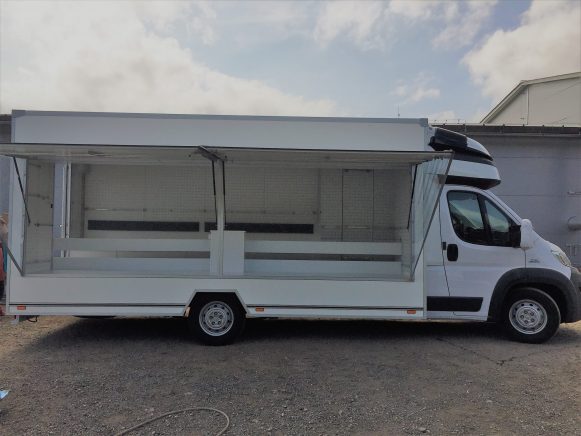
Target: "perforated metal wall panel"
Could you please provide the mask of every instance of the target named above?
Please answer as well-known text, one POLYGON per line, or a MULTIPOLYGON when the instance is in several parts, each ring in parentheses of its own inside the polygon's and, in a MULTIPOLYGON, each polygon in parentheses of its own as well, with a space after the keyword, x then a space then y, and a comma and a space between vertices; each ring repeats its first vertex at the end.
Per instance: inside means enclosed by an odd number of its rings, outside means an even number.
POLYGON ((26 170, 26 178, 27 206, 31 222, 26 226, 25 261, 25 269, 28 271, 34 271, 40 269, 49 269, 52 256, 52 250, 53 194, 54 166, 50 162, 29 161, 26 170))
POLYGON ((84 178, 84 197, 85 220, 84 226, 86 235, 90 237, 143 237, 147 238, 160 237, 182 237, 178 232, 153 232, 101 230, 88 230, 87 225, 88 220, 150 221, 167 222, 198 222, 201 230, 205 221, 215 221, 215 211, 211 167, 209 162, 206 167, 140 166, 122 166, 94 165, 88 166, 84 178))
POLYGON ((314 169, 245 167, 231 168, 226 166, 226 216, 227 222, 316 224, 317 219, 318 189, 318 170, 314 169))

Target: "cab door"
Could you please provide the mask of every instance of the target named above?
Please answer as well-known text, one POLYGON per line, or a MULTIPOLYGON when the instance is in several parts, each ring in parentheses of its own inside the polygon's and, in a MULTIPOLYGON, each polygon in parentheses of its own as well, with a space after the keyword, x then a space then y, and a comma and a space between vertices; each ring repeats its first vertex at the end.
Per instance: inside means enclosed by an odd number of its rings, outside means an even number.
POLYGON ((516 222, 486 193, 475 188, 445 186, 442 197, 440 211, 442 242, 445 272, 450 295, 449 308, 457 316, 484 320, 488 314, 488 309, 493 290, 500 277, 511 269, 525 267, 525 255, 523 249, 511 247, 509 230, 516 222))
POLYGON ((438 303, 445 303, 449 296, 449 290, 445 274, 444 257, 442 249, 441 229, 440 220, 440 204, 438 204, 433 220, 431 224, 425 244, 424 251, 426 270, 427 298, 429 311, 434 312, 438 311, 438 303))

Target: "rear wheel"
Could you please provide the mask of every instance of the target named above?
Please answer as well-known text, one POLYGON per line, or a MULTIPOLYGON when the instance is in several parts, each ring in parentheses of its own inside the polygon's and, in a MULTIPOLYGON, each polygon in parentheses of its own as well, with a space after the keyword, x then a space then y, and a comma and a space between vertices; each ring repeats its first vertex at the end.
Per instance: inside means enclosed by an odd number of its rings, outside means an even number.
POLYGON ((201 295, 195 299, 188 317, 188 325, 191 332, 202 342, 208 345, 225 345, 234 342, 244 329, 245 321, 245 315, 244 311, 236 297, 229 295, 212 294, 208 295, 201 295))
POLYGON ((507 298, 503 307, 503 323, 506 331, 511 338, 518 341, 528 343, 541 343, 546 341, 552 337, 558 329, 561 321, 560 311, 557 304, 554 299, 544 292, 538 289, 532 288, 522 288, 514 291, 507 298))

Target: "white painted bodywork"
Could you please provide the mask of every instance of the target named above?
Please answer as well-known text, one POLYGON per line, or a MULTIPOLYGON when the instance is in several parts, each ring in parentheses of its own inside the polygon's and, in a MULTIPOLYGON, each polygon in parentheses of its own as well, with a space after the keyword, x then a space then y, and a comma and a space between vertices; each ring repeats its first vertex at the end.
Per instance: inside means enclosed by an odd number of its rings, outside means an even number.
POLYGON ((459 185, 446 185, 442 192, 438 209, 439 218, 430 229, 426 243, 427 275, 426 281, 428 297, 448 296, 453 297, 477 297, 483 299, 480 312, 427 311, 427 317, 434 319, 453 319, 481 321, 487 321, 493 292, 498 281, 505 273, 518 268, 542 268, 557 271, 567 278, 571 279, 571 269, 560 263, 551 252, 552 244, 542 238, 530 228, 530 240, 524 241, 523 248, 500 247, 470 244, 458 238, 453 229, 447 202, 447 194, 451 191, 473 192, 484 196, 502 210, 518 224, 531 224, 523 220, 509 207, 491 192, 472 187, 459 185), (459 245, 459 256, 456 262, 447 261, 446 252, 442 248, 442 242, 459 245))
POLYGON ((41 315, 50 314, 69 314, 82 315, 87 314, 110 315, 183 315, 187 306, 196 292, 235 292, 248 310, 248 316, 271 316, 283 313, 287 316, 341 316, 366 317, 365 314, 387 318, 412 317, 423 317, 423 283, 421 279, 411 282, 383 281, 358 281, 281 279, 255 279, 237 278, 206 279, 182 277, 131 277, 100 276, 95 272, 80 274, 76 277, 69 274, 65 276, 56 275, 17 277, 11 283, 10 307, 11 313, 41 315), (418 310, 413 316, 406 313, 409 308, 418 310), (26 310, 15 310, 17 305, 26 305, 26 310), (255 306, 264 307, 264 312, 256 312, 255 306))
POLYGON ((13 115, 13 143, 114 145, 123 146, 192 147, 196 146, 250 148, 281 149, 399 151, 426 151, 427 119, 362 119, 298 117, 251 117, 237 116, 141 114, 15 111, 13 115))
POLYGON ((524 250, 520 248, 479 245, 471 244, 460 239, 455 233, 453 229, 446 197, 448 192, 453 191, 473 192, 483 195, 492 200, 487 193, 475 188, 454 185, 444 187, 440 204, 440 215, 442 240, 448 244, 457 244, 460 255, 457 261, 451 263, 444 255, 444 264, 450 297, 480 297, 484 299, 480 312, 455 312, 456 316, 482 320, 486 320, 488 316, 488 310, 493 291, 499 279, 507 272, 513 269, 525 267, 525 257, 524 250))
POLYGON ((454 160, 452 163, 449 174, 458 177, 471 178, 476 175, 480 178, 495 180, 499 180, 500 178, 497 168, 492 165, 484 165, 479 163, 454 160))
MULTIPOLYGON (((207 161, 196 147, 204 145, 233 165, 224 178, 224 165, 216 164, 216 230, 174 234, 172 238, 156 233, 147 239, 131 238, 130 233, 88 230, 83 238, 63 237, 66 232, 49 232, 54 256, 48 260, 50 273, 28 272, 22 276, 14 263, 9 261, 7 288, 8 313, 19 315, 183 316, 197 292, 235 292, 251 317, 308 317, 402 319, 425 319, 430 318, 486 320, 491 297, 498 278, 515 267, 546 267, 571 275, 552 255, 548 243, 539 237, 525 253, 521 248, 473 246, 455 238, 445 197, 450 190, 467 190, 483 194, 520 224, 520 218, 490 192, 463 186, 445 186, 423 250, 417 251, 417 270, 412 271, 411 251, 424 241, 420 237, 413 242, 403 236, 374 243, 373 224, 383 215, 393 214, 395 220, 406 221, 409 210, 392 212, 389 202, 378 208, 382 215, 371 217, 371 237, 363 242, 348 239, 365 237, 369 226, 356 225, 368 203, 375 205, 376 177, 385 182, 382 186, 393 186, 393 174, 405 174, 406 165, 418 164, 428 157, 429 129, 425 120, 357 120, 263 117, 171 116, 163 115, 17 112, 13 117, 13 144, 2 145, 2 150, 11 155, 61 162, 135 165, 135 170, 120 175, 116 169, 92 173, 90 195, 95 207, 86 211, 87 219, 106 219, 109 213, 99 202, 101 180, 121 176, 128 186, 139 186, 138 165, 171 165, 178 181, 191 170, 205 176, 191 180, 198 184, 211 174, 207 161), (302 197, 302 206, 291 205, 290 221, 300 223, 320 213, 312 239, 294 240, 292 236, 278 234, 268 239, 225 228, 225 189, 230 190, 234 218, 248 216, 247 199, 238 200, 242 193, 253 190, 282 209, 291 198, 278 198, 262 187, 268 178, 282 192, 291 191, 294 197, 317 183, 315 194, 302 197), (427 312, 428 297, 480 297, 484 300, 479 313, 427 312), (353 196, 345 220, 340 241, 324 239, 333 233, 334 220, 325 221, 325 207, 332 209, 340 180, 342 190, 353 196), (443 255, 442 242, 457 242, 463 254, 460 262, 452 264, 443 255), (256 177, 256 158, 272 171, 244 184, 244 170, 256 177), (275 179, 290 167, 301 170, 297 177, 275 179), (351 172, 338 178, 332 169, 347 164, 351 172), (175 257, 156 257, 158 252, 171 252, 175 257), (368 256, 367 261, 350 260, 350 256, 368 256), (279 259, 277 255, 299 255, 304 257, 279 259), (335 255, 339 260, 320 260, 335 255), (304 150, 320 150, 307 155, 304 150)), ((26 216, 14 167, 11 176, 9 245, 15 258, 23 260, 26 216)), ((449 169, 451 175, 496 180, 500 178, 495 166, 455 160, 449 169)), ((203 223, 214 204, 208 201, 212 186, 204 185, 198 195, 203 212, 199 220, 203 223)), ((167 190, 152 200, 174 205, 183 197, 167 190)), ((396 205, 409 200, 411 192, 379 192, 379 196, 392 195, 396 205)), ((412 228, 419 229, 432 218, 418 210, 412 228)), ((21 174, 26 181, 26 160, 18 159, 21 174)), ((72 212, 60 204, 57 218, 72 212)), ((416 192, 415 202, 424 202, 424 192, 416 192)), ((116 206, 122 208, 125 198, 115 198, 116 206)), ((146 189, 131 194, 147 196, 146 189)), ((427 183, 432 192, 438 187, 427 183)))

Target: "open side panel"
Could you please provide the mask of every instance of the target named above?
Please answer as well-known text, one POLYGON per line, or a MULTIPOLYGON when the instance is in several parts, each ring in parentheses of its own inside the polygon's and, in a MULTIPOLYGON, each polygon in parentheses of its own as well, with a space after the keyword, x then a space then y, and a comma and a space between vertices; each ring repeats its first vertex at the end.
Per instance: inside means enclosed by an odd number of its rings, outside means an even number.
POLYGON ((216 276, 409 280, 417 264, 429 222, 437 200, 437 190, 450 154, 421 152, 380 152, 231 149, 89 146, 9 144, 0 146, 10 153, 30 157, 27 200, 35 219, 27 226, 26 259, 27 272, 106 271, 119 273, 203 275, 216 276), (54 197, 54 165, 65 161, 71 166, 67 183, 58 183, 68 191, 54 197), (55 198, 66 199, 65 218, 53 223, 55 198), (54 230, 64 225, 65 233, 54 230))
POLYGON ((205 161, 187 166, 163 165, 72 164, 71 191, 70 238, 55 240, 56 247, 61 251, 61 255, 54 259, 55 270, 90 270, 157 274, 210 275, 210 250, 209 233, 205 229, 205 222, 216 222, 216 213, 211 162, 205 161))
POLYGON ((409 153, 335 153, 287 151, 237 150, 216 151, 225 154, 225 228, 235 247, 244 254, 243 261, 232 264, 230 274, 243 274, 255 277, 289 277, 304 276, 349 279, 411 280, 418 264, 424 241, 449 165, 451 154, 409 153))
MULTIPOLYGON (((39 196, 30 205, 34 224, 45 215, 52 220, 54 165, 64 161, 71 165, 69 182, 57 185, 67 187, 67 216, 65 237, 47 238, 42 234, 37 241, 26 241, 27 252, 39 254, 34 260, 42 260, 47 253, 52 255, 52 268, 43 273, 27 271, 25 277, 17 277, 18 287, 10 303, 27 305, 26 313, 73 313, 63 307, 68 304, 92 314, 105 313, 107 303, 127 308, 125 312, 116 307, 113 313, 177 313, 195 291, 236 290, 255 316, 365 316, 390 317, 421 316, 424 305, 424 289, 421 275, 410 281, 414 260, 417 265, 422 245, 414 246, 427 223, 434 198, 434 177, 442 173, 442 161, 449 160, 449 153, 407 153, 290 151, 210 149, 203 151, 165 150, 138 148, 123 151, 109 147, 88 147, 82 152, 59 145, 53 155, 46 148, 41 155, 23 145, 18 152, 40 163, 27 178, 27 193, 39 196), (35 244, 42 243, 43 251, 33 250, 35 244), (140 312, 135 302, 148 306, 140 312), (163 306, 165 311, 151 309, 163 306)), ((39 228, 27 226, 27 236, 39 228)), ((26 256, 28 268, 34 258, 26 256)))
POLYGON ((9 220, 7 241, 3 241, 5 251, 8 251, 9 259, 7 263, 7 275, 5 283, 7 298, 9 302, 11 277, 15 275, 22 275, 24 271, 23 265, 24 255, 25 227, 28 222, 29 216, 26 209, 25 199, 27 162, 25 159, 19 159, 13 158, 11 162, 10 171, 9 210, 10 215, 9 220))
POLYGON ((414 276, 419 264, 430 226, 437 208, 441 193, 445 183, 452 162, 452 158, 441 157, 437 157, 432 160, 427 161, 417 165, 414 170, 413 191, 409 219, 409 226, 411 233, 411 277, 415 277, 414 276))
POLYGON ((247 276, 304 276, 350 278, 402 278, 403 244, 407 241, 406 216, 411 186, 410 167, 396 165, 392 169, 310 168, 299 166, 240 166, 226 162, 225 168, 226 190, 225 227, 226 231, 243 232, 244 254, 243 272, 247 276))
POLYGON ((18 250, 26 274, 95 273, 169 275, 210 275, 210 244, 203 222, 216 220, 211 163, 195 150, 183 148, 178 149, 150 150, 141 153, 134 148, 98 147, 50 146, 2 144, 4 154, 27 157, 19 160, 25 199, 15 188, 19 186, 14 175, 12 187, 15 206, 21 205, 26 213, 20 214, 13 208, 14 226, 24 225, 23 250, 18 250))

